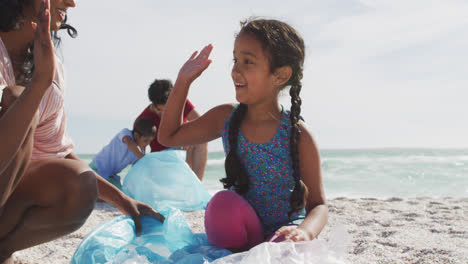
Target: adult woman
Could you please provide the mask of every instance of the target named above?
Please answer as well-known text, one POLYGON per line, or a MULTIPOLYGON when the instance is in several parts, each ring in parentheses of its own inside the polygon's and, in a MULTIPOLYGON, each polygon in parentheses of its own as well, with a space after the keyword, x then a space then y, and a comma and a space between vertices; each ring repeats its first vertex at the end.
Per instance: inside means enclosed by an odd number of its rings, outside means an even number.
POLYGON ((97 197, 114 204, 122 213, 132 216, 135 221, 137 234, 141 229, 140 218, 141 214, 151 215, 163 221, 165 219, 149 206, 129 198, 95 173, 73 153, 73 146, 65 132, 65 117, 63 109, 63 76, 62 65, 54 56, 50 30, 56 32, 62 27, 71 28, 64 25, 67 9, 75 6, 74 0, 0 0, 0 88, 7 87, 3 90, 0 114, 0 140, 2 140, 0 151, 0 263, 8 259, 13 252, 58 238, 79 228, 87 218, 92 210, 97 197))

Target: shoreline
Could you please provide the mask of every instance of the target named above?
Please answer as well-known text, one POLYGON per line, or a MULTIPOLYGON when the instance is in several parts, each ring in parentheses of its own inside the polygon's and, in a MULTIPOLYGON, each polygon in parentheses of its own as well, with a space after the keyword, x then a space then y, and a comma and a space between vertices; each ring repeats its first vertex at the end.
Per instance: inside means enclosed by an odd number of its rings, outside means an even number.
MULTIPOLYGON (((348 249, 347 259, 348 263, 464 263, 468 257, 468 232, 466 228, 468 224, 468 197, 462 198, 453 198, 449 197, 439 198, 422 197, 412 198, 399 198, 395 197, 387 199, 367 198, 352 198, 338 197, 329 200, 329 222, 320 235, 320 239, 328 241, 330 230, 338 226, 345 227, 351 239, 348 249)), ((53 241, 14 253, 14 263, 69 263, 76 249, 86 235, 99 225, 112 218, 121 215, 119 211, 111 205, 106 203, 97 203, 95 209, 82 227, 73 233, 53 241)), ((204 232, 203 218, 204 211, 183 213, 194 233, 204 232)))

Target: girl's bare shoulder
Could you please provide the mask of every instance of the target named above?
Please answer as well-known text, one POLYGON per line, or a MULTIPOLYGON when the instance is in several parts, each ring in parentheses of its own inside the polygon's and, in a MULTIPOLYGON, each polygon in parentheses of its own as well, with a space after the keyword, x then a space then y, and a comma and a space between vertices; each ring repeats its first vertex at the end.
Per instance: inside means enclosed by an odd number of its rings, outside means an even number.
POLYGON ((301 120, 299 121, 300 137, 300 145, 299 147, 303 149, 315 152, 318 152, 318 149, 312 133, 310 129, 308 127, 306 123, 301 120))
POLYGON ((214 117, 216 117, 217 120, 220 121, 224 122, 229 116, 233 110, 235 105, 233 104, 223 104, 215 107, 208 111, 209 112, 211 112, 214 117))

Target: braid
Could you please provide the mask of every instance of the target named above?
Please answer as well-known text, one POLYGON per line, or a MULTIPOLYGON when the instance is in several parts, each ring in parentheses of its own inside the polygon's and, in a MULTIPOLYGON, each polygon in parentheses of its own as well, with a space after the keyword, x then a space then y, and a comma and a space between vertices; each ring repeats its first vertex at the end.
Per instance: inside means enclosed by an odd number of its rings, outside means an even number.
POLYGON ((237 154, 237 147, 239 131, 241 123, 247 111, 247 105, 241 103, 238 107, 233 114, 229 123, 228 139, 229 143, 230 150, 226 158, 225 163, 226 178, 220 179, 225 189, 227 189, 233 186, 236 192, 240 194, 243 194, 247 192, 249 187, 249 180, 248 175, 246 171, 237 154))
POLYGON ((290 203, 291 211, 287 213, 290 218, 291 214, 303 208, 305 203, 304 198, 305 189, 300 179, 300 170, 299 153, 298 149, 300 132, 299 125, 299 121, 301 109, 301 99, 299 95, 302 87, 300 80, 300 76, 293 76, 291 80, 292 84, 290 89, 291 103, 291 107, 290 120, 291 124, 290 147, 290 151, 292 162, 293 175, 295 182, 295 186, 290 198, 290 203))

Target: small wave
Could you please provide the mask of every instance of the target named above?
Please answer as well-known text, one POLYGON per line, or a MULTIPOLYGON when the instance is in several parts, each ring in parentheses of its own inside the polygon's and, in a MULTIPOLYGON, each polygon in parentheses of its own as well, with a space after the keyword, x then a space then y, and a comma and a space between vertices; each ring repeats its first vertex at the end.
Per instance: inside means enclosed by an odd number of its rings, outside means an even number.
POLYGON ((224 158, 222 159, 211 159, 207 161, 207 165, 224 165, 225 160, 224 158))

